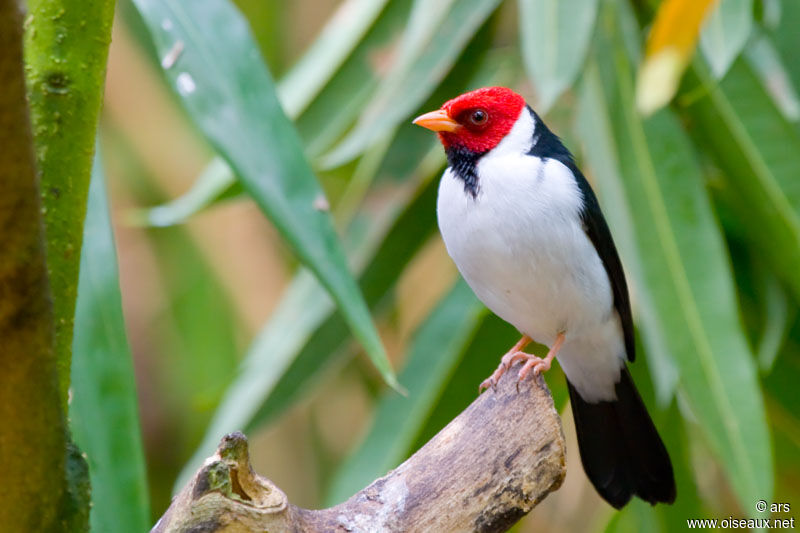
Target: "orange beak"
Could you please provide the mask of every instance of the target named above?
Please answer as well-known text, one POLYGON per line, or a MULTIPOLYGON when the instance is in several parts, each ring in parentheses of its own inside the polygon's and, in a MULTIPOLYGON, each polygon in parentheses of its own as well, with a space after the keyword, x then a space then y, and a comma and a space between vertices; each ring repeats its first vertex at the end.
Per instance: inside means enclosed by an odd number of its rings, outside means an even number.
POLYGON ((413 123, 436 132, 457 132, 462 126, 450 117, 446 111, 442 110, 436 110, 422 115, 414 119, 413 123))

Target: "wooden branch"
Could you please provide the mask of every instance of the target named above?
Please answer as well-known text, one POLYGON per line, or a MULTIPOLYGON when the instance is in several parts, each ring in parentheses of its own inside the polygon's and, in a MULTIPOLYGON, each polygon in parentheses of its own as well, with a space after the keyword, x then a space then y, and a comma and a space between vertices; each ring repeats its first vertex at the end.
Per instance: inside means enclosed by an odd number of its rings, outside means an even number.
POLYGON ((478 397, 471 405, 408 460, 340 505, 325 510, 306 510, 290 504, 284 493, 270 481, 254 473, 249 464, 247 439, 238 432, 224 436, 217 450, 178 495, 151 533, 226 532, 345 532, 506 531, 549 493, 559 488, 565 476, 565 444, 560 421, 543 378, 528 379, 516 388, 516 368, 501 379, 496 391, 489 390, 478 397))

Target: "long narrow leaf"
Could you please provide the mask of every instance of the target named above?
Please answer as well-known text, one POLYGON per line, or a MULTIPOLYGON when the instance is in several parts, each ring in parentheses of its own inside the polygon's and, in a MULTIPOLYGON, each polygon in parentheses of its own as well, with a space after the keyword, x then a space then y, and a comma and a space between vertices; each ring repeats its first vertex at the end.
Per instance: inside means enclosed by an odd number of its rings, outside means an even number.
MULTIPOLYGON (((138 340, 150 356, 158 359, 158 371, 155 383, 149 383, 152 401, 161 406, 163 413, 182 412, 187 414, 163 429, 163 437, 172 443, 171 450, 177 456, 185 456, 192 449, 235 371, 241 346, 241 321, 230 298, 213 268, 188 231, 182 227, 151 228, 145 235, 154 255, 157 278, 164 290, 158 293, 164 304, 159 305, 147 331, 147 338, 138 340)), ((115 135, 113 129, 106 128, 108 150, 124 163, 116 177, 123 180, 127 189, 137 204, 151 203, 163 199, 163 193, 123 136, 115 135)), ((179 464, 149 470, 154 503, 170 495, 162 492, 173 479, 179 464)))
POLYGON ((704 98, 695 100, 686 110, 702 134, 697 139, 714 154, 716 162, 725 172, 725 191, 734 204, 742 221, 758 220, 758 224, 746 223, 741 225, 751 242, 772 265, 773 269, 794 292, 796 298, 800 298, 800 219, 800 134, 782 115, 768 96, 747 62, 741 59, 732 66, 724 80, 717 85, 701 62, 696 61, 690 70, 690 81, 699 81, 706 90, 704 98))
POLYGON ((271 78, 259 55, 245 20, 229 3, 218 0, 205 0, 192 3, 191 8, 178 1, 134 0, 151 32, 157 49, 162 56, 174 54, 177 46, 184 51, 166 68, 166 74, 175 87, 190 115, 234 171, 245 189, 299 256, 331 294, 370 358, 390 385, 399 387, 367 308, 355 282, 348 270, 345 258, 328 214, 316 208, 322 192, 304 155, 301 142, 291 123, 283 113, 271 78), (207 35, 216 35, 213 47, 207 35))
POLYGON ((756 351, 760 369, 765 372, 769 372, 772 368, 793 323, 798 311, 797 307, 792 305, 789 298, 775 277, 769 272, 760 272, 761 278, 761 288, 765 302, 763 325, 763 332, 759 341, 756 351))
POLYGON ((700 47, 709 64, 714 75, 718 80, 722 78, 744 47, 751 33, 753 24, 752 18, 753 0, 725 0, 718 2, 716 7, 709 15, 701 32, 700 47))
POLYGON ((597 14, 598 0, 519 0, 521 45, 525 68, 537 91, 537 111, 544 114, 562 93, 570 86, 576 77, 585 58, 592 35, 597 14))
MULTIPOLYGON (((633 99, 632 68, 620 43, 608 37, 603 39, 597 49, 595 65, 585 79, 584 92, 598 92, 605 106, 591 106, 598 98, 585 97, 582 114, 604 113, 616 140, 619 175, 597 176, 602 198, 603 183, 619 179, 627 202, 616 208, 626 208, 633 223, 632 231, 634 242, 626 247, 636 249, 641 270, 633 274, 635 293, 647 295, 641 302, 645 339, 649 347, 664 342, 679 370, 680 384, 688 399, 688 406, 700 422, 705 435, 720 460, 744 509, 753 501, 773 493, 772 462, 762 396, 757 382, 755 363, 739 321, 732 277, 722 237, 713 215, 694 155, 674 116, 665 110, 642 123, 631 103, 633 99)), ((614 35, 615 27, 609 23, 604 29, 605 35, 614 35)))
MULTIPOLYGON (((389 300, 392 288, 406 265, 421 247, 435 227, 434 205, 436 187, 434 182, 427 182, 408 204, 390 220, 389 227, 375 228, 383 237, 378 243, 377 250, 369 250, 371 257, 359 278, 359 284, 371 309, 378 309, 389 300)), ((336 352, 344 347, 348 337, 339 314, 333 314, 318 328, 276 385, 247 426, 251 428, 268 422, 290 405, 314 377, 315 368, 323 366, 336 356, 336 352)))
POLYGON ((800 99, 797 88, 792 81, 786 65, 782 60, 772 40, 762 33, 751 40, 751 42, 744 52, 749 65, 758 75, 764 88, 769 94, 786 119, 793 122, 800 122, 800 99))
POLYGON ((72 433, 78 445, 87 454, 92 488, 91 529, 95 531, 141 532, 147 530, 149 523, 149 501, 138 415, 138 406, 134 372, 123 320, 116 253, 99 156, 95 161, 89 193, 85 224, 73 343, 72 380, 70 411, 72 433))
POLYGON ((798 46, 797 29, 800 22, 800 2, 785 1, 780 3, 779 10, 779 23, 772 33, 771 37, 781 57, 789 75, 795 87, 800 89, 800 61, 795 60, 798 46))
POLYGON ((200 174, 187 192, 165 204, 133 212, 129 217, 134 224, 148 225, 155 227, 164 227, 182 223, 196 213, 221 200, 241 194, 242 190, 231 169, 223 159, 215 157, 200 174))

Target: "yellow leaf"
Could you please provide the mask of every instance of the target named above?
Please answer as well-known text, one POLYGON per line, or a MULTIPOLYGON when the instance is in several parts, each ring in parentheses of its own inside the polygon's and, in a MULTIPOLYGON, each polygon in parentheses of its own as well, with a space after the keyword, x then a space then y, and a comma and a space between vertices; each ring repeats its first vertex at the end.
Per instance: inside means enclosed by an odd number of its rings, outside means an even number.
POLYGON ((703 22, 717 0, 662 0, 647 41, 644 59, 638 74, 636 94, 636 105, 642 114, 651 114, 669 102, 676 92, 680 78, 695 50, 703 22))

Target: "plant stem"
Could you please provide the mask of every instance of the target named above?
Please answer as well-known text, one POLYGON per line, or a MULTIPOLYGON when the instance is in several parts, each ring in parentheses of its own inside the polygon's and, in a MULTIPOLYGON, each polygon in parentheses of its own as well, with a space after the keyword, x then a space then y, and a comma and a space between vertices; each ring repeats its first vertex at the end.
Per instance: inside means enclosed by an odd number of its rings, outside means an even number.
POLYGON ((84 220, 99 111, 101 107, 106 66, 114 9, 114 0, 28 0, 30 14, 25 23, 25 65, 37 164, 39 173, 47 252, 47 266, 51 285, 55 331, 55 348, 61 404, 66 411, 69 385, 72 335, 84 220))
POLYGON ((0 145, 0 294, 0 366, 2 373, 0 384, 0 460, 3 481, 0 485, 0 522, 4 531, 61 531, 71 529, 71 519, 65 519, 64 510, 72 504, 66 478, 66 425, 57 386, 56 364, 53 349, 53 322, 45 260, 45 250, 31 134, 26 101, 22 55, 22 20, 17 0, 0 0, 0 145))

